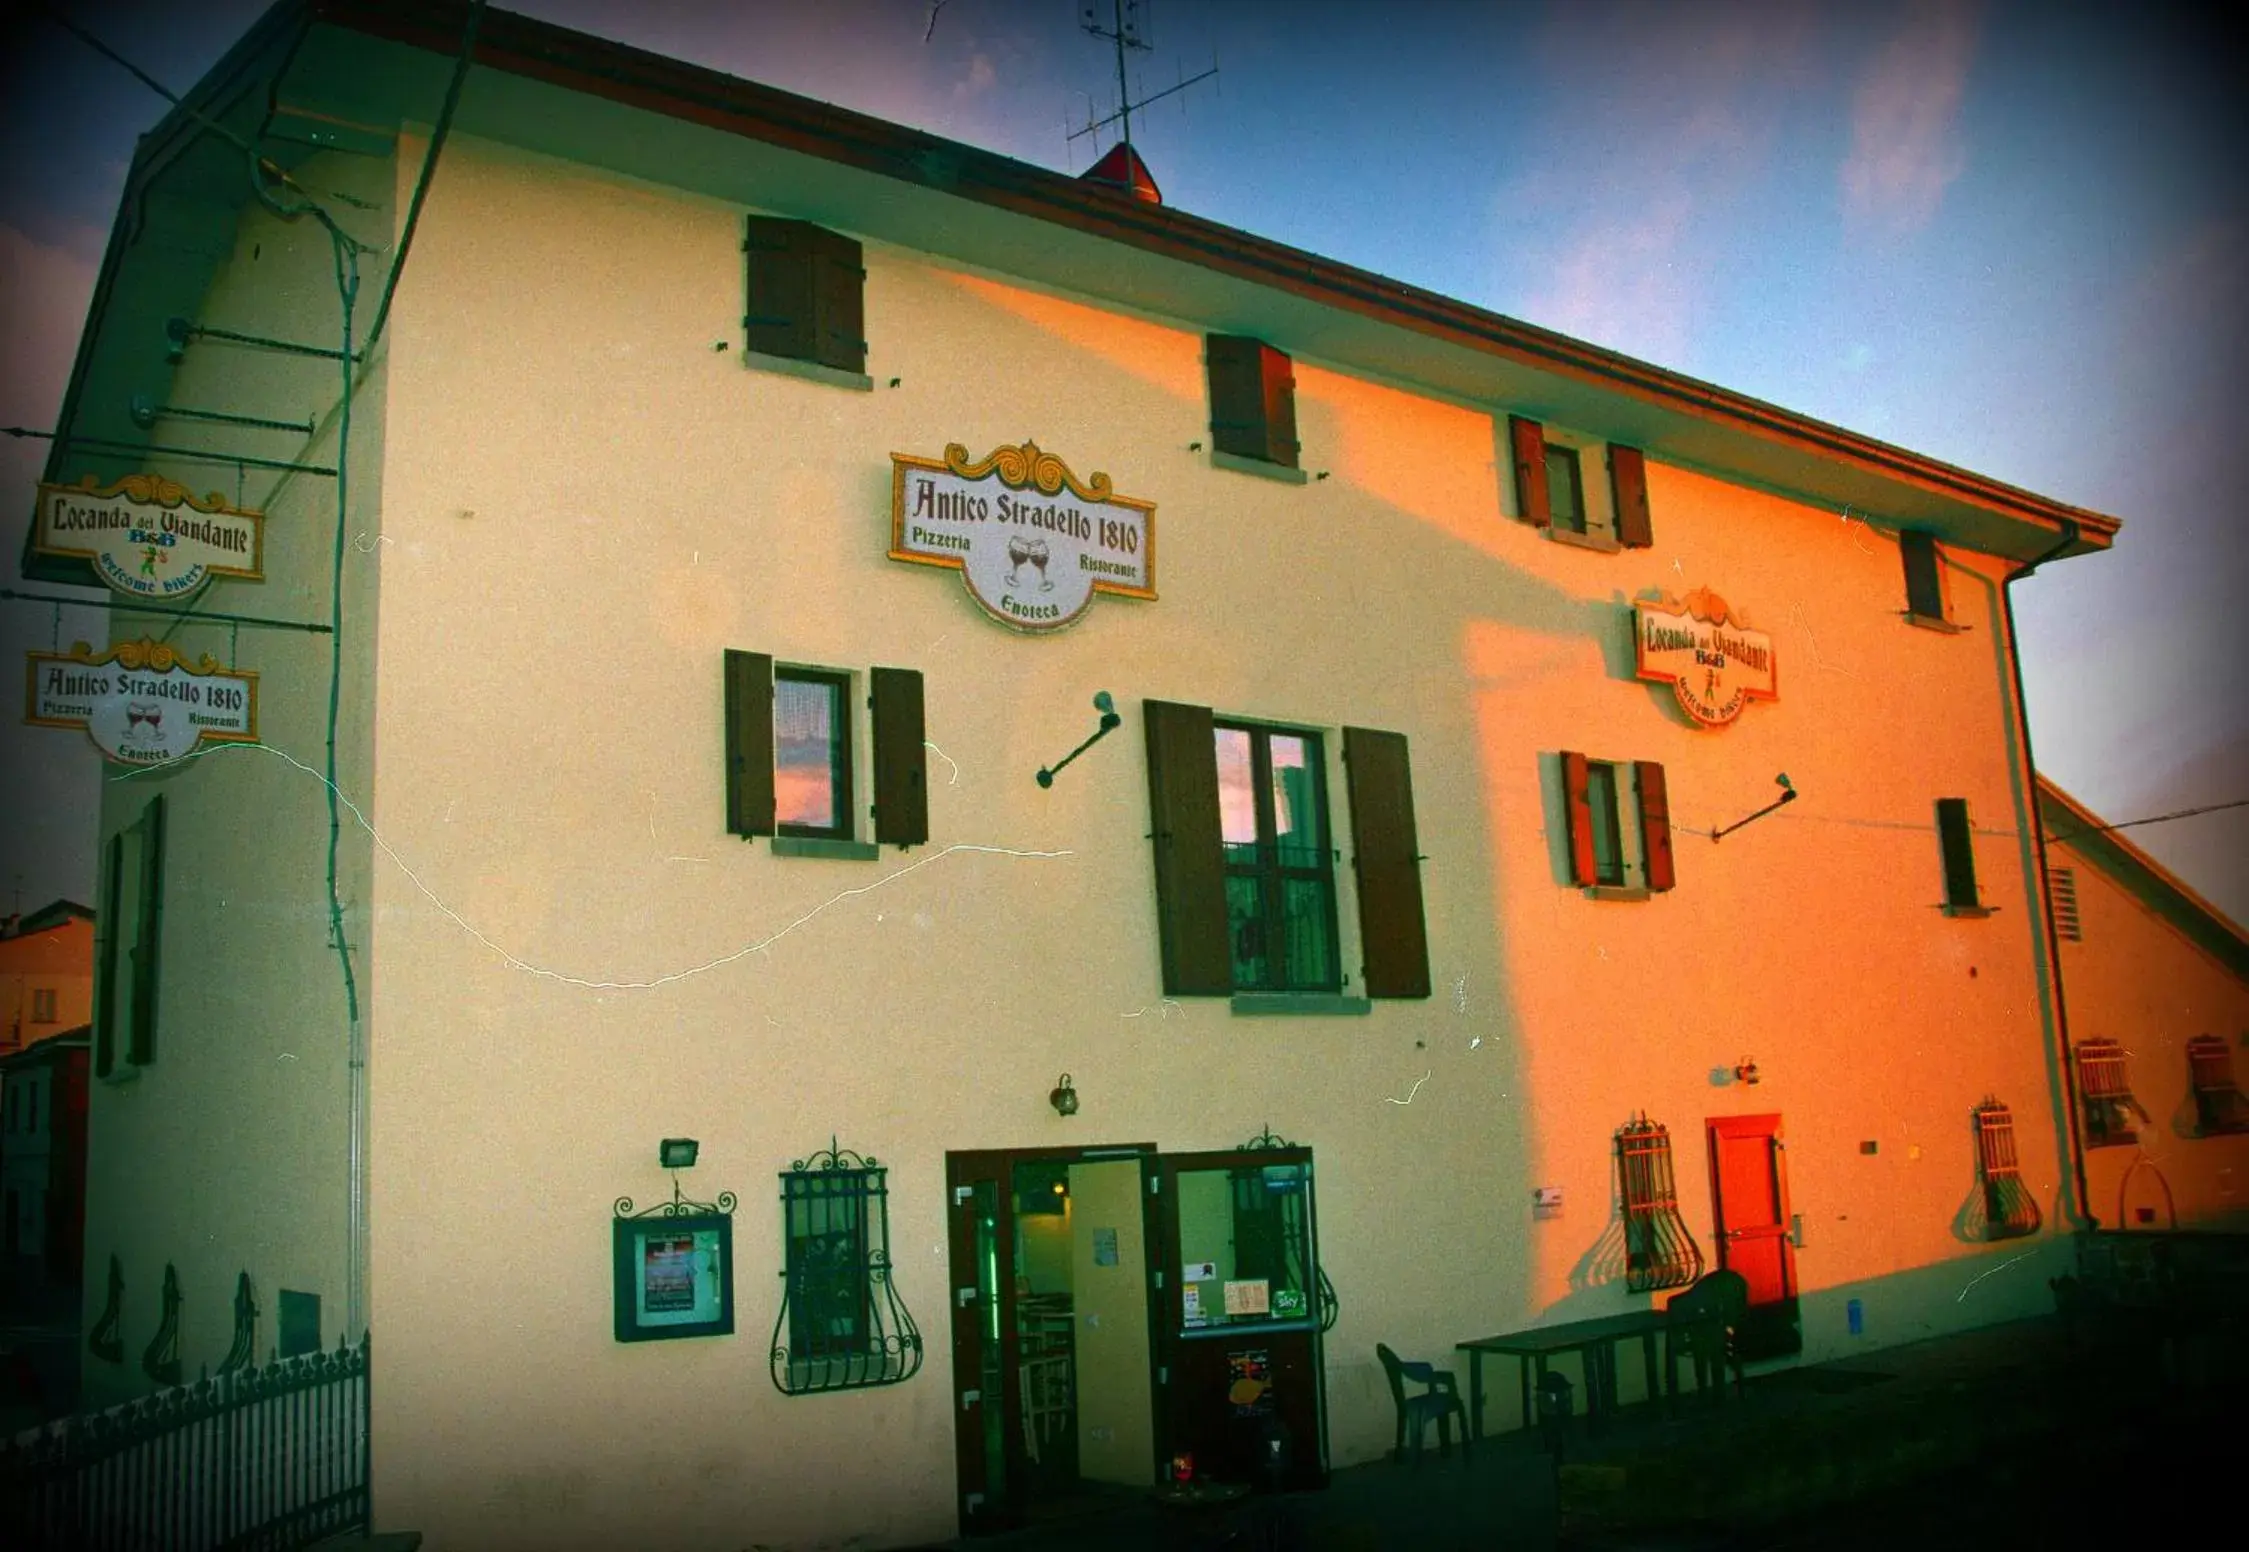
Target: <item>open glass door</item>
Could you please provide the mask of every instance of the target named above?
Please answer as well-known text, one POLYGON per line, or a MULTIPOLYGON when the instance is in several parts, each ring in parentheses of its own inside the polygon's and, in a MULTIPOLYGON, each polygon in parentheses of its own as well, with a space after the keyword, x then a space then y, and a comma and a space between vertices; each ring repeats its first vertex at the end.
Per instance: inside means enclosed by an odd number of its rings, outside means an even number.
POLYGON ((1009 1350, 1015 1321, 1013 1287, 1003 1273, 1014 1259, 1008 1178, 1008 1153, 950 1153, 947 1158, 948 1230, 952 1287, 949 1291, 960 1518, 964 1533, 1007 1529, 1016 1519, 1009 1468, 1008 1421, 1018 1406, 1006 1389, 1015 1367, 1009 1350))
POLYGON ((1158 1434, 1165 1458, 1191 1457, 1194 1476, 1263 1486, 1276 1480, 1283 1489, 1322 1488, 1327 1478, 1323 1356, 1312 1154, 1309 1148, 1292 1147, 1159 1156, 1156 1161, 1158 1434))

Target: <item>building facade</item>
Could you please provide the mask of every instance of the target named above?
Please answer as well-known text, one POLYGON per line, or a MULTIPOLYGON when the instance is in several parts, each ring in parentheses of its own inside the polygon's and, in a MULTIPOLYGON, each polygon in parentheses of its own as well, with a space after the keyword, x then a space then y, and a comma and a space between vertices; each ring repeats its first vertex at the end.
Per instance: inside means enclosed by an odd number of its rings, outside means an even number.
POLYGON ((93 911, 72 901, 58 900, 37 911, 0 921, 0 1012, 6 1023, 0 1030, 0 1057, 86 1025, 92 1013, 94 928, 93 911))
MULTIPOLYGON (((104 270, 50 479, 230 478, 267 523, 262 578, 212 581, 207 607, 313 630, 170 621, 166 640, 258 683, 256 742, 211 743, 104 789, 105 892, 86 1264, 122 1270, 123 1347, 147 1340, 163 1266, 191 1291, 175 1339, 188 1370, 227 1347, 223 1294, 239 1273, 323 1310, 321 1342, 381 1327, 372 1410, 376 1519, 449 1547, 914 1544, 1062 1499, 1141 1489, 1178 1454, 1242 1476, 1278 1436, 1299 1482, 1387 1451, 1394 1419, 1375 1344, 1426 1360, 1493 1332, 1643 1307, 1719 1265, 1749 1280, 1762 1362, 1825 1358, 2037 1311, 2082 1215, 2007 586, 2029 565, 2106 547, 2116 522, 1096 185, 496 12, 448 118, 459 6, 279 6, 190 99, 288 174, 252 197, 236 151, 180 115, 146 143, 104 270), (311 428, 254 444, 183 421, 152 443, 112 409, 133 394, 311 428)), ((88 1363, 90 1396, 143 1388, 131 1364, 88 1363)), ((1520 1421, 1502 1382, 1487 1426, 1520 1421)))

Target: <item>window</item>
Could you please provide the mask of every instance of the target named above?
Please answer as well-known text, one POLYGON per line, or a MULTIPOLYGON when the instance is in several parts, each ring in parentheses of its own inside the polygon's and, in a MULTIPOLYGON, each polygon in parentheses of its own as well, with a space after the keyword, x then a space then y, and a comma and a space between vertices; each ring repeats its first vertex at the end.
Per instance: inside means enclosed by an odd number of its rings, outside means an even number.
POLYGON ((2191 1088, 2196 1105, 2198 1135, 2207 1136, 2249 1132, 2249 1106, 2237 1087, 2229 1049, 2222 1037, 2205 1034, 2191 1038, 2187 1044, 2191 1088))
POLYGON ((1940 550, 1932 534, 1907 529, 1899 535, 1907 590, 1908 618, 1918 623, 1944 625, 1948 623, 1947 592, 1940 550))
POLYGON ((1574 449, 1547 442, 1544 447, 1550 523, 1554 527, 1581 534, 1587 530, 1578 454, 1574 449))
POLYGON ((2146 1115, 2131 1091, 2124 1050, 2114 1038, 2096 1037, 2079 1042, 2077 1049, 2079 1094, 2082 1110, 2085 1147, 2128 1145, 2137 1142, 2137 1134, 2132 1122, 2134 1114, 2146 1115))
POLYGON ((872 387, 865 377, 864 270, 861 245, 856 241, 802 221, 752 216, 747 219, 744 247, 747 277, 746 345, 753 365, 797 363, 834 374, 850 386, 872 387))
POLYGON ((1333 870, 1327 834, 1323 746, 1317 734, 1219 723, 1214 730, 1233 986, 1237 991, 1340 991, 1333 870))
POLYGON ((1936 810, 1944 877, 1946 913, 1956 915, 1982 915, 1987 913, 1978 900, 1972 835, 1966 800, 1957 798, 1937 799, 1936 810))
POLYGON ((133 1069, 153 1063, 156 1050, 165 837, 165 797, 152 798, 134 824, 111 836, 104 849, 103 904, 98 919, 97 972, 94 1067, 98 1075, 115 1071, 121 1043, 125 1062, 133 1069))
POLYGON ((2054 924, 2059 938, 2073 942, 2081 941, 2081 924, 2073 868, 2049 868, 2050 895, 2054 924))
POLYGON ((817 847, 818 854, 872 857, 880 844, 917 845, 928 839, 922 678, 916 671, 876 667, 867 676, 872 785, 873 843, 861 841, 855 795, 858 779, 854 676, 846 671, 775 665, 769 655, 729 650, 724 659, 727 829, 732 835, 774 837, 777 854, 817 847))
POLYGON ((1567 534, 1598 537, 1628 548, 1652 546, 1652 527, 1643 452, 1636 447, 1609 443, 1607 461, 1614 522, 1593 512, 1585 491, 1580 451, 1548 439, 1544 423, 1513 415, 1508 422, 1518 510, 1522 520, 1534 526, 1567 534))
POLYGON ((923 1340, 892 1285, 887 1247, 887 1170, 866 1157, 832 1147, 782 1173, 785 1289, 770 1346, 769 1372, 777 1388, 786 1394, 888 1385, 910 1378, 921 1366, 923 1340))
POLYGON ((1675 886, 1675 872, 1668 819, 1667 787, 1662 765, 1654 762, 1609 762, 1566 751, 1561 756, 1572 883, 1589 890, 1666 891, 1675 886))
POLYGON ((34 988, 32 992, 31 1023, 53 1023, 57 1021, 57 991, 52 988, 34 988))
MULTIPOLYGON (((1144 701, 1156 890, 1164 992, 1174 996, 1226 996, 1238 992, 1329 993, 1349 986, 1333 873, 1338 841, 1326 792, 1326 738, 1315 731, 1217 720, 1209 707, 1144 701)), ((1364 997, 1425 997, 1431 992, 1407 739, 1399 734, 1347 727, 1341 732, 1364 997)), ((1240 1003, 1242 1011, 1259 1011, 1274 1004, 1240 1003)))
POLYGON ((1985 1211, 1984 1238, 1988 1240, 2027 1236, 2036 1233, 2042 1221, 2039 1207, 2021 1180, 2011 1108, 1989 1097, 1973 1111, 1978 1145, 1978 1167, 1985 1211))
POLYGON ((1276 470, 1299 471, 1300 444, 1297 439, 1292 358, 1254 338, 1211 334, 1205 338, 1214 461, 1276 470))
POLYGON ((1690 1286, 1702 1275, 1703 1255, 1680 1215, 1668 1129, 1641 1114, 1617 1131, 1616 1140, 1626 1252, 1626 1292, 1635 1293, 1690 1286))

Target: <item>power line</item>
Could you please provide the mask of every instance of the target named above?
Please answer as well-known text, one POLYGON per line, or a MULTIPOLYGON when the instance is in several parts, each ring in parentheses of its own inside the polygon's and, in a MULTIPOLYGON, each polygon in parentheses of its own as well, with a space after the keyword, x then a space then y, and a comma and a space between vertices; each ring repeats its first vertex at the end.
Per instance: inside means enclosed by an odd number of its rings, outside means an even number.
POLYGON ((2085 827, 2065 834, 2048 836, 2048 843, 2071 840, 2083 835, 2101 833, 2195 816, 2249 805, 2248 798, 2190 808, 2129 821, 2085 827))

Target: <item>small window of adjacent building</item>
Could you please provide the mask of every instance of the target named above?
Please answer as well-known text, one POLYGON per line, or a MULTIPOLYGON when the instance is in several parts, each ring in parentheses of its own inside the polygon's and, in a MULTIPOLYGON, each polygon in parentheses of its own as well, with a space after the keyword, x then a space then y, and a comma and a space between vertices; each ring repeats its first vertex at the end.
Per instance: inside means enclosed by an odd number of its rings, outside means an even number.
POLYGON ((31 1022, 42 1024, 57 1022, 57 991, 53 988, 34 988, 32 992, 31 1022))
POLYGON ((116 1070, 119 1056, 131 1067, 151 1065, 155 1058, 159 998, 166 813, 166 799, 162 795, 152 798, 134 823, 110 837, 104 848, 101 906, 98 923, 94 1069, 105 1077, 116 1070))
POLYGON ((1668 816, 1667 785, 1662 765, 1652 761, 1620 762, 1595 759, 1567 750, 1561 756, 1572 883, 1589 890, 1638 893, 1670 890, 1676 883, 1668 816))
POLYGON ((867 672, 866 730, 871 758, 873 841, 862 841, 858 815, 858 714, 852 673, 835 669, 779 665, 767 654, 728 650, 724 663, 727 828, 734 835, 773 837, 777 851, 872 857, 880 844, 917 845, 928 839, 922 676, 917 671, 878 667, 867 672))
POLYGON ((2207 1034, 2194 1037, 2187 1042, 2190 1082, 2197 1112, 2197 1135, 2208 1136, 2249 1132, 2249 1105, 2237 1086, 2230 1049, 2221 1037, 2207 1034))
POLYGON ((2117 1040, 2096 1036, 2080 1042, 2077 1047, 2078 1082, 2086 1147, 2130 1145, 2138 1141, 2133 1116, 2145 1114, 2131 1090, 2125 1052, 2117 1040))
POLYGON ((2049 872, 2050 892, 2055 928, 2059 937, 2072 942, 2081 941, 2081 923, 2073 868, 2050 868, 2049 872))
POLYGON ((1944 879, 1946 913, 1958 915, 1980 915, 1986 912, 1978 900, 1973 842, 1966 799, 1942 798, 1935 803, 1944 879))
POLYGON ((1206 356, 1214 461, 1223 465, 1231 459, 1276 470, 1300 471, 1294 396, 1293 364, 1289 356, 1257 339, 1239 336, 1207 335, 1206 356))
MULTIPOLYGON (((1275 993, 1332 994, 1349 987, 1334 878, 1338 836, 1328 798, 1325 735, 1317 730, 1217 719, 1208 707, 1144 701, 1163 990, 1172 996, 1275 993)), ((1360 953, 1360 988, 1367 998, 1419 998, 1431 993, 1407 740, 1399 734, 1346 726, 1342 738, 1360 953)))
POLYGON ((853 386, 867 387, 863 255, 859 242, 803 221, 753 216, 747 218, 745 238, 747 308, 744 320, 747 350, 754 365, 798 364, 836 374, 853 386))
POLYGON ((1918 623, 1948 625, 1947 594, 1941 550, 1932 534, 1907 529, 1899 534, 1905 577, 1909 618, 1918 623))

